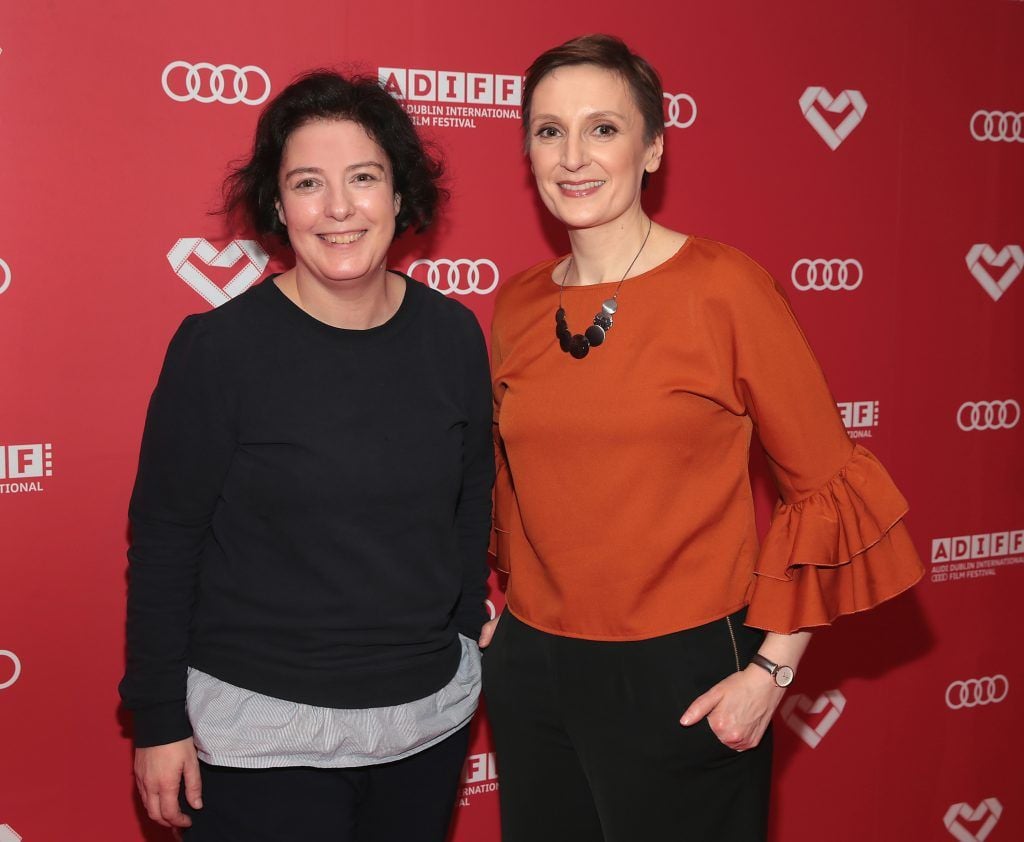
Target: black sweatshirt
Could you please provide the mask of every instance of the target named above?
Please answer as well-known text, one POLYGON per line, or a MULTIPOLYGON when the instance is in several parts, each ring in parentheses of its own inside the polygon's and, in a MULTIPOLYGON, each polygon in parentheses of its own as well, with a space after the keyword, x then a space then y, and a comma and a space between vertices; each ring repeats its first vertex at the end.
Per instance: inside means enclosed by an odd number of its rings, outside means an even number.
POLYGON ((189 664, 229 683, 277 698, 333 708, 387 707, 427 696, 447 684, 461 657, 457 631, 476 639, 484 621, 493 462, 490 389, 485 344, 475 317, 464 306, 408 278, 404 301, 388 323, 364 331, 332 328, 298 309, 269 278, 217 310, 186 318, 171 342, 148 412, 130 515, 127 671, 119 689, 134 717, 137 746, 165 744, 191 735, 184 698, 189 664))

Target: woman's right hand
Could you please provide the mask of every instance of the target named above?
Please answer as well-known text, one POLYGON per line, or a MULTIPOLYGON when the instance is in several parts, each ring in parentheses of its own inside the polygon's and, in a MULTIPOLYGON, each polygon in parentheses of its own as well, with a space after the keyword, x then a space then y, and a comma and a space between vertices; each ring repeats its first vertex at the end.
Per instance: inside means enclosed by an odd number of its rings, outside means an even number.
POLYGON ((134 769, 137 786, 144 806, 150 818, 164 826, 182 828, 191 826, 191 819, 181 811, 179 803, 179 788, 184 777, 186 801, 194 809, 202 809, 200 770, 194 740, 190 737, 173 743, 135 749, 134 769))
POLYGON ((496 618, 488 621, 482 627, 478 643, 480 649, 484 649, 490 644, 501 617, 500 613, 496 618))

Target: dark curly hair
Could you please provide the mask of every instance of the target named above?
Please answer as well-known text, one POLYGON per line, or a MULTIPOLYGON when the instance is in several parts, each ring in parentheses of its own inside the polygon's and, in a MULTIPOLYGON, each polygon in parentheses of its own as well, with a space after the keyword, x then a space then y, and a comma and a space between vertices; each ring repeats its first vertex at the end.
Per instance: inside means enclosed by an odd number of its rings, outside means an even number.
POLYGON ((334 71, 322 69, 304 73, 270 101, 261 114, 257 125, 252 154, 232 169, 223 186, 223 213, 239 216, 260 235, 273 234, 285 243, 289 242, 286 228, 280 223, 275 203, 279 199, 278 176, 284 147, 290 133, 314 120, 350 120, 360 125, 385 153, 391 165, 395 190, 401 197, 401 206, 395 221, 395 237, 411 226, 418 232, 430 226, 440 201, 448 194, 439 184, 444 170, 440 156, 427 149, 401 105, 384 90, 376 78, 365 76, 345 77, 334 71))

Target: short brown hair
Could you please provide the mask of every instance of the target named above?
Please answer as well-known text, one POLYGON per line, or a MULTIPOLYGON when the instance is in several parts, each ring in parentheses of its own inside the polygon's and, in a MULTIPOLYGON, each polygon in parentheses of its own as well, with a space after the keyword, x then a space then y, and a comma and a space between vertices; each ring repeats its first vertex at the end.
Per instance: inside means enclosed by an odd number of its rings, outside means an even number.
POLYGON ((644 121, 644 141, 648 144, 664 133, 663 90, 659 75, 645 59, 633 53, 620 38, 605 34, 592 34, 578 37, 546 51, 536 58, 526 71, 522 99, 522 121, 525 147, 529 147, 532 98, 536 87, 542 79, 558 68, 573 65, 589 64, 609 70, 619 75, 627 86, 644 121))

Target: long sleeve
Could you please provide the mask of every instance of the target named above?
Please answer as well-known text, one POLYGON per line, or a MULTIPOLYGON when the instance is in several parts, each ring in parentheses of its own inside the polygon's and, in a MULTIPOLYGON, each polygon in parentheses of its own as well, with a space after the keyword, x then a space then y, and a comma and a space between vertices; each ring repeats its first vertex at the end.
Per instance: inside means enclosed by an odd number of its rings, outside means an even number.
POLYGON ((465 316, 469 322, 464 357, 466 364, 466 398, 468 410, 468 423, 464 436, 463 459, 463 481, 456 514, 456 520, 463 571, 463 586, 456 617, 456 627, 461 634, 476 640, 483 624, 488 618, 484 604, 487 594, 488 565, 486 559, 491 520, 491 506, 495 467, 491 428, 490 380, 485 342, 475 317, 466 310, 465 316))
POLYGON ((733 396, 751 417, 781 495, 757 561, 747 622, 753 626, 784 633, 827 624, 841 615, 865 610, 907 589, 922 576, 922 567, 902 521, 908 506, 886 471, 869 451, 850 442, 821 370, 781 291, 767 274, 760 270, 743 281, 742 289, 727 297, 729 328, 722 353, 731 358, 733 396))
POLYGON ((147 415, 136 481, 130 504, 131 542, 129 553, 127 668, 119 689, 126 706, 134 712, 136 745, 158 745, 182 739, 191 734, 185 703, 190 624, 201 554, 210 534, 210 525, 235 447, 226 394, 217 373, 217 356, 207 344, 201 317, 187 317, 172 340, 147 415))
MULTIPOLYGON (((499 430, 499 423, 502 399, 505 387, 500 382, 494 381, 492 393, 492 431, 496 473, 494 488, 494 516, 489 548, 489 553, 494 557, 497 568, 507 574, 512 570, 509 548, 509 537, 515 519, 517 523, 519 515, 511 473, 502 439, 499 430)), ((496 327, 492 327, 491 346, 491 372, 498 372, 502 361, 501 341, 496 327)), ((495 323, 497 323, 497 309, 495 323)))

